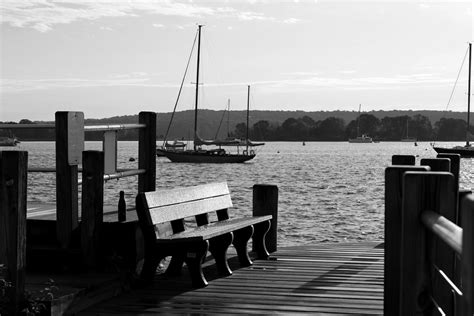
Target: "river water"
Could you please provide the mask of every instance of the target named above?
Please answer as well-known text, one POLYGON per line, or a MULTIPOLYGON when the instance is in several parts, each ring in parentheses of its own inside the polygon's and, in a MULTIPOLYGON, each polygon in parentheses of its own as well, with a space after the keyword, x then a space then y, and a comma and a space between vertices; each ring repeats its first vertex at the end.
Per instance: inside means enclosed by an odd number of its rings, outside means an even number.
MULTIPOLYGON (((368 144, 351 144, 344 142, 306 142, 305 146, 300 142, 271 142, 259 148, 255 160, 242 164, 185 164, 171 163, 165 158, 157 158, 157 188, 166 188, 199 184, 218 181, 227 181, 231 192, 235 209, 233 213, 250 215, 252 207, 252 185, 257 184, 273 184, 279 187, 278 244, 284 246, 315 242, 372 241, 383 240, 384 228, 384 170, 390 164, 392 155, 399 154, 416 155, 418 161, 422 158, 434 158, 436 154, 429 144, 420 142, 416 148, 413 143, 387 142, 368 144)), ((55 202, 55 178, 53 173, 30 173, 28 177, 28 201, 37 202, 55 202)), ((29 152, 29 167, 54 167, 55 161, 54 142, 23 142, 14 150, 25 150, 29 152)), ((104 203, 114 205, 118 204, 118 191, 125 191, 128 206, 134 205, 134 198, 137 192, 137 177, 130 177, 122 179, 106 181, 104 203)), ((137 168, 137 161, 129 162, 129 158, 137 158, 138 147, 137 142, 118 142, 118 168, 137 168)), ((474 181, 474 159, 462 159, 461 172, 461 187, 471 188, 474 181)), ((101 142, 86 142, 86 150, 101 150, 101 142)), ((450 146, 461 143, 442 143, 441 146, 450 146)))

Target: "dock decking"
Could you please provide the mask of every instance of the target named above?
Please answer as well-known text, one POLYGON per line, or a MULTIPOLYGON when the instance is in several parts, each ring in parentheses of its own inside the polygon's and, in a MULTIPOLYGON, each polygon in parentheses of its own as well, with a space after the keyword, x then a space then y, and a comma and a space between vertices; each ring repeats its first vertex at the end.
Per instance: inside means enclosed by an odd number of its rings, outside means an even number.
POLYGON ((271 260, 255 260, 253 266, 246 268, 238 268, 235 256, 229 259, 234 274, 225 278, 215 276, 215 267, 210 260, 204 270, 210 284, 206 288, 192 289, 186 269, 181 277, 168 278, 164 275, 157 274, 153 284, 124 294, 84 310, 80 315, 145 314, 239 314, 291 314, 298 313, 357 314, 383 314, 383 297, 384 251, 382 242, 354 243, 324 244, 282 248, 271 255, 271 260))

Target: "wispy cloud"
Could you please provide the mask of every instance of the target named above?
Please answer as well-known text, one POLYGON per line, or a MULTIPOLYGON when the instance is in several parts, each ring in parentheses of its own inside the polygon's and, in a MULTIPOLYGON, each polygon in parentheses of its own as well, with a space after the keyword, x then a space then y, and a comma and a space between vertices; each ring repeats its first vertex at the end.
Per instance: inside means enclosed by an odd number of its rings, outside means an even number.
POLYGON ((38 0, 15 1, 9 0, 3 0, 0 5, 0 14, 2 17, 2 23, 7 23, 15 27, 28 27, 33 28, 41 32, 45 32, 51 30, 56 24, 66 24, 81 20, 96 20, 105 17, 113 17, 136 16, 140 14, 154 14, 171 16, 192 17, 200 17, 225 12, 234 12, 233 8, 213 8, 204 6, 200 6, 190 3, 179 3, 171 1, 144 0, 136 1, 96 1, 88 0, 76 1, 68 0, 60 1, 38 0))
MULTIPOLYGON (((419 74, 401 75, 390 77, 368 77, 346 78, 314 76, 314 75, 303 78, 261 81, 255 81, 250 83, 252 85, 264 86, 270 89, 274 89, 290 91, 297 89, 332 88, 336 89, 365 90, 396 89, 411 87, 445 87, 450 85, 454 82, 452 78, 444 78, 436 74, 423 73, 419 74)), ((152 75, 142 72, 135 72, 128 74, 116 74, 104 79, 93 79, 71 78, 26 80, 8 79, 3 79, 0 87, 3 93, 18 93, 26 91, 74 88, 113 87, 124 87, 122 86, 134 87, 175 88, 179 85, 174 84, 156 82, 156 78, 152 75)), ((206 83, 205 86, 209 88, 247 85, 249 82, 232 82, 228 83, 206 83)))
MULTIPOLYGON (((40 32, 46 32, 52 30, 56 25, 65 24, 86 20, 96 20, 107 17, 123 17, 138 16, 145 14, 199 18, 208 16, 229 17, 244 21, 269 21, 288 24, 292 24, 301 22, 298 18, 277 19, 260 12, 244 11, 239 11, 234 8, 227 6, 220 7, 199 5, 192 2, 178 2, 167 0, 114 1, 101 0, 97 1, 87 0, 64 0, 60 1, 44 0, 26 0, 22 1, 12 0, 3 0, 0 4, 1 23, 6 23, 12 26, 22 28, 32 28, 40 32)), ((164 24, 154 23, 153 27, 162 28, 164 24)))
POLYGON ((245 11, 246 12, 241 12, 237 14, 238 19, 246 21, 254 20, 265 21, 274 21, 275 19, 276 18, 266 16, 262 13, 245 11))
POLYGON ((294 24, 302 22, 302 20, 301 19, 293 18, 289 18, 282 21, 282 22, 286 24, 294 24))

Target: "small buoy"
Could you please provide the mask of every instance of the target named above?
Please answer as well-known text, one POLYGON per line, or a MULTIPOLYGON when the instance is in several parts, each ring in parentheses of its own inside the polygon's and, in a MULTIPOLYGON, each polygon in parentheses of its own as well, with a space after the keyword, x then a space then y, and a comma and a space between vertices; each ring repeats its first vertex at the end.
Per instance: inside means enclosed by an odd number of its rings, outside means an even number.
POLYGON ((280 153, 280 151, 277 151, 277 153, 280 153))
POLYGON ((130 163, 131 162, 135 161, 135 158, 131 157, 129 159, 130 163))

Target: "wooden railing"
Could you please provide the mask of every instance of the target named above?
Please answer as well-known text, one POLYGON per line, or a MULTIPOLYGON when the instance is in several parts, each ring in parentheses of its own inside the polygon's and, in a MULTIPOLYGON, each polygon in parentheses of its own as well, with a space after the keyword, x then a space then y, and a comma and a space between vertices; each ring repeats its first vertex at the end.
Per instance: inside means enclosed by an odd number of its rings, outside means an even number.
MULTIPOLYGON (((474 298, 473 290, 474 278, 473 274, 474 228, 474 198, 471 192, 464 190, 459 191, 459 155, 444 155, 437 159, 421 159, 420 166, 408 165, 393 165, 387 168, 385 174, 385 258, 384 313, 388 315, 413 315, 417 314, 434 315, 472 315, 474 298)), ((394 156, 393 162, 399 163, 404 160, 394 156)))
MULTIPOLYGON (((100 126, 84 126, 83 114, 79 112, 57 112, 55 125, 56 137, 56 218, 57 240, 63 249, 68 249, 73 231, 79 226, 78 211, 78 179, 79 165, 82 164, 82 188, 81 245, 85 264, 89 266, 96 264, 99 250, 103 213, 103 192, 104 180, 129 176, 138 175, 138 191, 155 191, 156 168, 155 153, 156 131, 156 113, 142 111, 139 115, 139 124, 100 126), (116 171, 116 130, 139 128, 138 169, 121 171, 116 171), (84 134, 88 131, 105 131, 103 151, 84 151, 84 134), (105 174, 106 169, 109 173, 105 174)), ((26 245, 26 215, 27 161, 28 153, 23 151, 0 151, 0 263, 6 266, 5 278, 13 283, 7 290, 7 295, 11 303, 11 311, 16 312, 24 292, 26 245)), ((49 124, 41 128, 52 128, 49 124)))

